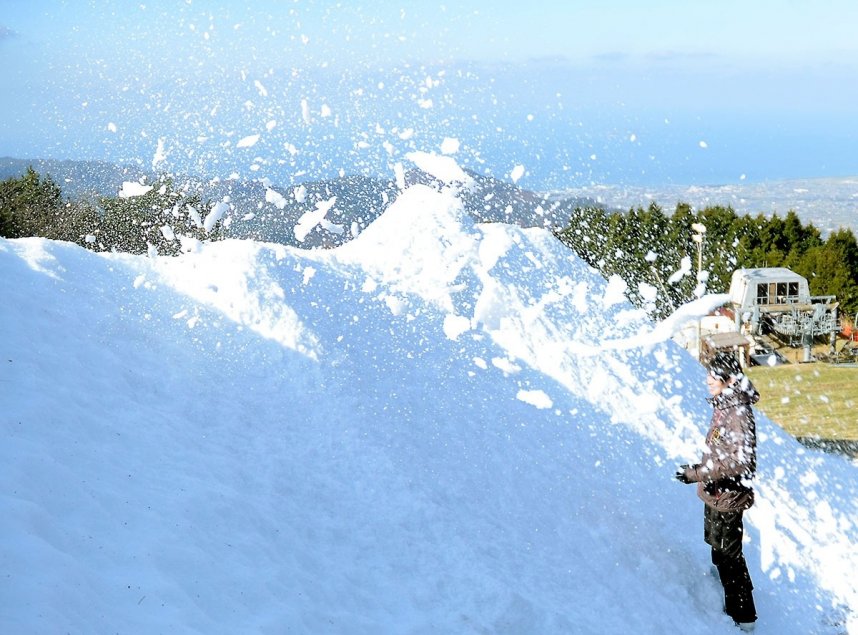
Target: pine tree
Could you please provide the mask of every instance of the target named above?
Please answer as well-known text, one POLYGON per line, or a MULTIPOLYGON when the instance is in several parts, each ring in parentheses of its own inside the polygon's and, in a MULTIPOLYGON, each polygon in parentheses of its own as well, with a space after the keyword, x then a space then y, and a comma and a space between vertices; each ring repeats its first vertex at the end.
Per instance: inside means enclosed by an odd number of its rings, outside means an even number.
POLYGON ((0 235, 9 238, 36 236, 54 238, 60 233, 63 220, 65 207, 60 189, 49 176, 43 178, 30 166, 22 177, 8 179, 0 185, 0 235))

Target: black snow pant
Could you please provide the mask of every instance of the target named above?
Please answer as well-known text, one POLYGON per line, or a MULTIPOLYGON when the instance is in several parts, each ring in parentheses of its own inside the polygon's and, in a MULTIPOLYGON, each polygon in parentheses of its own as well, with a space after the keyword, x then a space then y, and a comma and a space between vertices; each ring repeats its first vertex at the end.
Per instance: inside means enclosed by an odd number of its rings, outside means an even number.
POLYGON ((742 550, 743 522, 743 512, 720 512, 706 505, 704 515, 704 539, 711 547, 712 562, 717 568, 724 591, 724 610, 733 620, 739 623, 755 622, 757 618, 752 592, 753 586, 742 550))

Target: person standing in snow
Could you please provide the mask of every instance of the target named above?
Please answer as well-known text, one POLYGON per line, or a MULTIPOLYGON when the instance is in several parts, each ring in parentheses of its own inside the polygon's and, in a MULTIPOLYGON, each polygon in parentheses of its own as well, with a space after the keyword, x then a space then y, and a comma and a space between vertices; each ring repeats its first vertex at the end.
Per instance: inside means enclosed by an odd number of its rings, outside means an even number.
POLYGON ((719 352, 712 358, 706 380, 710 395, 709 401, 713 407, 713 414, 705 441, 706 447, 699 464, 680 466, 675 476, 681 483, 696 483, 698 496, 704 501, 704 539, 711 547, 712 562, 717 569, 724 591, 724 610, 743 630, 752 631, 757 617, 752 591, 753 587, 743 552, 743 512, 752 506, 755 496, 750 484, 756 470, 756 436, 754 415, 751 406, 759 400, 759 394, 748 378, 744 376, 735 356, 719 352))

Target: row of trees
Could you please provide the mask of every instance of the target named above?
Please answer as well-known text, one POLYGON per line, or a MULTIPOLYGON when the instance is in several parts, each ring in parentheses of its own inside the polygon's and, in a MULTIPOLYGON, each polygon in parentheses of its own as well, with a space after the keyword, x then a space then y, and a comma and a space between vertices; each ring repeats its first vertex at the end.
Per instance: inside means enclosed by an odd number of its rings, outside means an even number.
POLYGON ((176 187, 170 177, 162 176, 144 193, 134 196, 98 197, 94 199, 73 201, 64 198, 60 187, 48 176, 42 177, 31 166, 21 178, 11 178, 0 183, 0 236, 10 238, 36 236, 72 242, 96 251, 114 250, 138 254, 146 253, 151 248, 157 249, 159 254, 175 255, 181 252, 181 237, 203 240, 219 239, 223 228, 218 224, 207 231, 201 213, 210 206, 203 201, 200 192, 176 187))
POLYGON ((708 273, 707 289, 716 292, 727 292, 732 274, 736 268, 787 267, 808 279, 811 293, 815 295, 836 295, 845 314, 853 317, 858 310, 858 244, 852 230, 841 228, 824 239, 814 224, 804 224, 792 210, 784 217, 739 215, 730 207, 712 206, 696 212, 687 204, 679 203, 671 216, 666 214, 653 202, 647 209, 640 207, 624 212, 608 212, 599 208, 577 208, 567 226, 556 233, 560 240, 572 248, 589 264, 606 276, 617 274, 629 284, 629 300, 638 306, 646 306, 647 296, 641 289, 654 288, 659 292, 654 307, 649 307, 655 317, 663 317, 692 297, 697 283, 698 246, 694 241, 692 224, 701 223, 706 229, 702 250, 703 270, 708 273), (683 258, 686 271, 690 263, 691 272, 683 276, 673 275, 683 269, 683 258))
MULTIPOLYGON (((808 278, 812 294, 837 296, 845 313, 851 316, 858 312, 858 244, 850 229, 839 229, 823 239, 819 230, 811 224, 804 225, 792 210, 784 217, 739 215, 730 207, 712 206, 696 212, 688 205, 680 202, 669 216, 654 202, 649 207, 610 212, 597 207, 575 208, 568 225, 555 234, 606 277, 616 273, 629 284, 629 299, 638 306, 644 306, 656 317, 663 317, 693 297, 696 282, 697 246, 692 239, 694 223, 702 223, 707 229, 702 255, 703 269, 709 273, 708 289, 720 292, 727 291, 734 269, 782 265, 808 278), (647 289, 658 290, 654 306, 647 289)), ((211 208, 198 187, 177 187, 169 176, 161 176, 145 193, 129 197, 117 196, 75 201, 65 200, 59 186, 48 176, 42 177, 30 167, 23 176, 0 182, 0 236, 11 238, 37 236, 73 242, 97 251, 112 250, 141 254, 153 248, 163 255, 175 255, 181 252, 181 237, 215 241, 225 234, 221 223, 206 223, 201 212, 211 208)))

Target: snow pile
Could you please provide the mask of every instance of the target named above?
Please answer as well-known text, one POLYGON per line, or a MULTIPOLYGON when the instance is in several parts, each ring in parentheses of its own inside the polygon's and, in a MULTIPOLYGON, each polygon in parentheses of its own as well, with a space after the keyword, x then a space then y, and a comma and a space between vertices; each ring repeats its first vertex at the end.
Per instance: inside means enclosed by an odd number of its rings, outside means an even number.
MULTIPOLYGON (((416 185, 403 192, 383 216, 345 247, 324 252, 242 241, 201 244, 179 258, 154 258, 92 253, 71 245, 37 239, 0 241, 0 270, 4 284, 0 389, 0 480, 4 540, 0 546, 0 631, 11 633, 74 632, 177 633, 731 633, 701 535, 701 506, 692 489, 672 481, 674 464, 695 459, 709 415, 700 367, 645 318, 617 296, 617 283, 607 283, 544 230, 475 224, 465 215, 454 188, 416 185)), ((747 515, 747 552, 761 618, 758 633, 858 633, 856 468, 846 460, 806 450, 761 415, 758 505, 747 515)), ((705 297, 673 318, 677 326, 713 298, 705 297)), ((449 181, 460 179, 450 164, 437 163, 449 181)), ((323 206, 304 225, 324 222, 323 206)))

